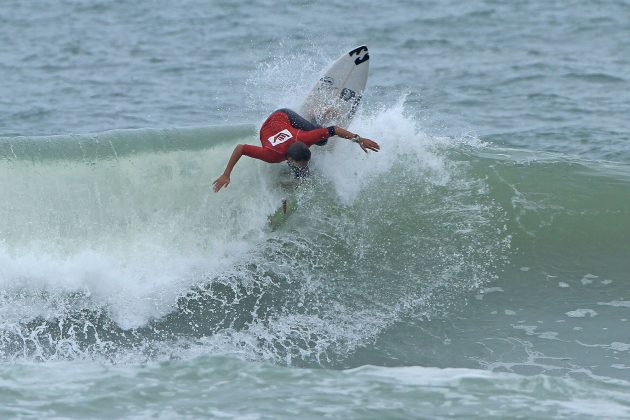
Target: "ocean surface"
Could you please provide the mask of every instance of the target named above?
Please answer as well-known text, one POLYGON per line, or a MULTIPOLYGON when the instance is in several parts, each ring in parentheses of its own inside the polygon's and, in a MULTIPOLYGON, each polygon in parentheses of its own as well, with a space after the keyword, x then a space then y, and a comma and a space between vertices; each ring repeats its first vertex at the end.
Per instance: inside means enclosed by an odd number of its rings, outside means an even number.
POLYGON ((0 5, 0 417, 5 418, 463 418, 630 418, 630 24, 629 1, 389 1, 258 1, 3 0, 0 5), (258 144, 257 128, 273 109, 298 106, 324 69, 340 55, 363 43, 370 47, 370 75, 365 96, 349 129, 382 144, 381 152, 364 155, 356 145, 338 138, 313 151, 312 179, 298 191, 299 210, 279 229, 271 232, 266 220, 283 199, 286 167, 243 158, 234 171, 230 187, 215 195, 210 184, 220 175, 236 143, 258 144))

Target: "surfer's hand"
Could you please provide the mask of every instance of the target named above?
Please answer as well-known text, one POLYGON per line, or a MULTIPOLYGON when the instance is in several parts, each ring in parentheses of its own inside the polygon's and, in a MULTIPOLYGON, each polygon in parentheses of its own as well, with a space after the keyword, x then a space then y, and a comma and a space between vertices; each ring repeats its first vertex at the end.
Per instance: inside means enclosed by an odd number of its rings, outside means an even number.
POLYGON ((215 193, 219 191, 221 188, 226 187, 228 186, 230 182, 230 177, 227 175, 223 174, 213 182, 213 189, 215 193))
POLYGON ((381 149, 380 148, 379 144, 369 139, 363 138, 362 138, 359 143, 359 144, 363 151, 367 153, 369 149, 370 150, 377 152, 381 149))

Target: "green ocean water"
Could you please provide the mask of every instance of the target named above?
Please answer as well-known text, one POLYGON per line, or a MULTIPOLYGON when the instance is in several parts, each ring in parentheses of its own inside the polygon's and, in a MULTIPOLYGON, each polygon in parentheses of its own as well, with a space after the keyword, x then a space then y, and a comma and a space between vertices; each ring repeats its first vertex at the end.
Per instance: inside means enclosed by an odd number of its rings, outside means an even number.
POLYGON ((393 2, 389 7, 367 2, 289 2, 281 6, 266 2, 168 2, 85 1, 42 4, 9 1, 0 6, 0 413, 4 417, 450 418, 630 418, 629 256, 630 236, 628 45, 628 2, 393 2), (284 195, 285 167, 245 159, 237 165, 229 188, 215 195, 209 189, 236 143, 257 143, 257 127, 276 107, 297 107, 322 70, 341 53, 362 43, 370 46, 371 66, 367 92, 350 129, 380 142, 383 151, 365 156, 355 145, 340 140, 313 151, 312 179, 296 194, 300 209, 279 229, 271 231, 266 223, 284 195))

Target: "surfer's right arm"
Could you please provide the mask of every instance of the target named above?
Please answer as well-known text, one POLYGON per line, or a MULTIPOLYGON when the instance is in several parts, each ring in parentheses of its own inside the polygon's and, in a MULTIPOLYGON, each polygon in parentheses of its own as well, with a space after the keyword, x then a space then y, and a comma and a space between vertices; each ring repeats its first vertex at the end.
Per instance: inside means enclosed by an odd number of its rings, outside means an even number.
POLYGON ((213 188, 214 192, 218 192, 221 188, 229 186, 230 180, 230 176, 233 169, 236 164, 243 155, 264 161, 268 163, 277 163, 286 159, 281 154, 276 152, 271 149, 245 144, 238 144, 235 148, 229 160, 224 173, 213 182, 213 188))
POLYGON ((218 192, 221 188, 229 186, 231 172, 238 161, 243 154, 243 144, 238 144, 235 148, 229 160, 225 170, 223 174, 216 179, 213 183, 213 188, 214 192, 218 192))

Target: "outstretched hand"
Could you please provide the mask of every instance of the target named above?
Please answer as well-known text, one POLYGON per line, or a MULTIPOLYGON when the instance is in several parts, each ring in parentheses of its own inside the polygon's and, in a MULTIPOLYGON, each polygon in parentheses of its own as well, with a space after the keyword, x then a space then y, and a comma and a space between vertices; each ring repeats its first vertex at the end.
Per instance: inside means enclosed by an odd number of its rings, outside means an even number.
POLYGON ((366 153, 370 150, 377 152, 380 150, 380 145, 374 141, 371 140, 366 138, 362 138, 359 144, 363 151, 366 153))
POLYGON ((223 174, 213 182, 213 190, 216 194, 221 188, 226 187, 229 185, 230 181, 230 177, 224 174, 223 174))

